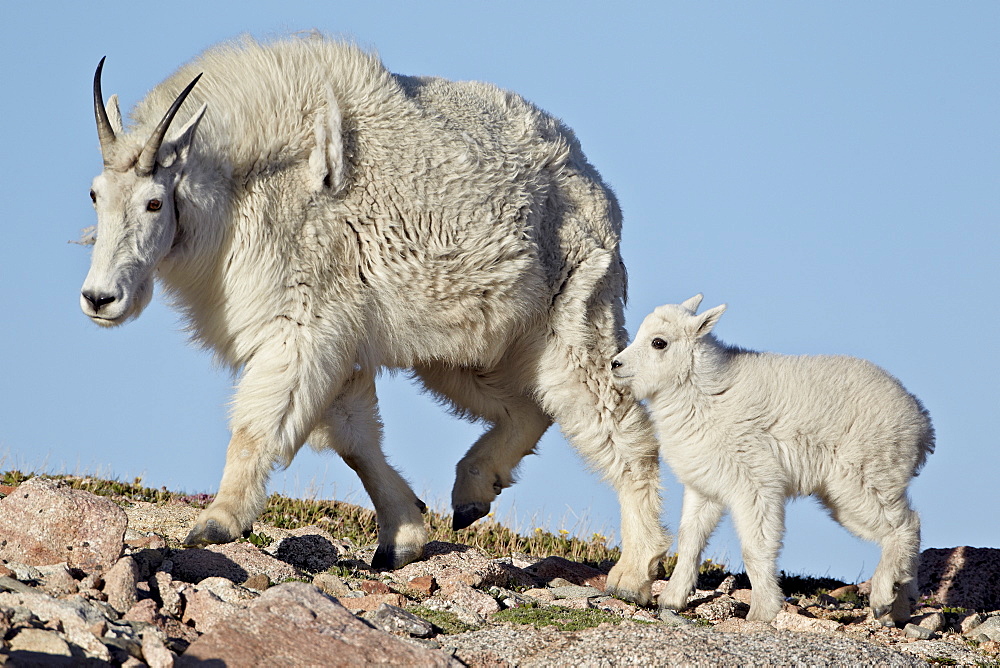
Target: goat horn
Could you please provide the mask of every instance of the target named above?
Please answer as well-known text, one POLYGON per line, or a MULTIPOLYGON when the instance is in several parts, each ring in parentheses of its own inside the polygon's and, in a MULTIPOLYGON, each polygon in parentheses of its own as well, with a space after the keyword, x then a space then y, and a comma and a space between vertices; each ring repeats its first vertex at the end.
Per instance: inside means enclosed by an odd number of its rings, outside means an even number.
POLYGON ((136 172, 141 175, 151 174, 155 166, 156 157, 168 129, 176 114, 188 95, 202 75, 198 74, 178 96, 155 129, 139 155, 136 164, 136 172))
POLYGON ((115 133, 110 123, 105 106, 101 86, 101 76, 103 67, 106 57, 103 57, 100 61, 95 73, 94 82, 94 106, 100 145, 105 166, 108 166, 108 156, 111 146, 115 143, 116 139, 115 133))

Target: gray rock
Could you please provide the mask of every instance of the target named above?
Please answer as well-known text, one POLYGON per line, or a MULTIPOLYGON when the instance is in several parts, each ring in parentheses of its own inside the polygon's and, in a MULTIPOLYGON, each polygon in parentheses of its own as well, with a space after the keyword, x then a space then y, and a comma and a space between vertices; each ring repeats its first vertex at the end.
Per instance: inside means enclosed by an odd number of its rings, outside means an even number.
POLYGON ((6 564, 7 568, 14 572, 14 577, 21 582, 30 582, 42 580, 44 576, 41 570, 35 567, 15 561, 8 561, 6 564))
POLYGON ((971 613, 966 615, 959 620, 958 627, 963 634, 967 634, 985 621, 986 617, 978 613, 971 613))
POLYGON ((719 585, 716 589, 719 593, 730 595, 736 590, 736 579, 734 575, 728 575, 719 585))
POLYGON ((69 645, 57 632, 43 629, 23 628, 10 640, 10 649, 15 658, 19 652, 43 654, 45 655, 71 657, 72 653, 69 645))
POLYGON ((921 626, 909 623, 904 628, 904 636, 908 638, 914 638, 920 640, 928 640, 933 636, 934 632, 921 626))
POLYGON ((680 615, 675 611, 665 608, 659 609, 659 619, 667 626, 679 626, 694 625, 693 621, 680 615))
POLYGON ((312 583, 328 595, 335 597, 345 597, 354 594, 346 582, 338 576, 331 573, 320 573, 315 576, 312 583))
POLYGON ((946 621, 944 615, 939 612, 934 612, 918 616, 911 619, 911 623, 918 625, 933 632, 940 632, 944 630, 946 626, 946 621))
POLYGON ((27 592, 23 593, 0 593, 0 608, 15 609, 23 607, 29 609, 31 614, 44 622, 59 620, 65 625, 70 624, 87 627, 117 618, 115 611, 103 603, 82 598, 56 599, 41 592, 27 592))
POLYGON ((695 614, 704 619, 711 621, 720 621, 738 616, 742 612, 744 617, 749 608, 746 604, 740 602, 728 595, 722 594, 707 602, 697 605, 694 609, 695 614))
POLYGON ((468 609, 450 600, 435 598, 431 598, 423 602, 423 606, 433 610, 449 612, 455 615, 461 622, 470 626, 477 627, 482 626, 485 622, 485 618, 476 612, 468 609))
POLYGON ((709 665, 730 666, 802 665, 807 666, 926 666, 926 662, 915 656, 904 655, 890 649, 840 636, 798 634, 789 632, 749 633, 738 637, 692 626, 670 627, 660 624, 641 624, 625 622, 614 626, 602 626, 581 631, 559 632, 551 628, 545 629, 495 627, 447 637, 446 644, 455 648, 457 658, 469 665, 512 665, 528 667, 577 666, 709 665))
POLYGON ((420 638, 427 638, 434 635, 433 624, 401 608, 387 604, 382 604, 373 612, 365 617, 378 628, 389 633, 401 633, 420 638))
POLYGON ((898 651, 922 657, 934 665, 946 665, 951 662, 955 665, 987 665, 982 654, 976 653, 967 648, 942 640, 916 640, 906 643, 901 643, 895 646, 898 651))
POLYGON ((556 599, 565 599, 588 598, 602 595, 602 591, 594 587, 568 584, 569 585, 558 586, 550 588, 556 599))
POLYGON ((17 579, 12 578, 8 576, 0 576, 0 592, 17 592, 21 593, 26 592, 34 592, 34 588, 28 585, 23 583, 17 579))
POLYGON ((969 631, 966 635, 981 641, 981 637, 985 636, 986 639, 1000 642, 1000 615, 995 615, 989 617, 979 625, 969 631))

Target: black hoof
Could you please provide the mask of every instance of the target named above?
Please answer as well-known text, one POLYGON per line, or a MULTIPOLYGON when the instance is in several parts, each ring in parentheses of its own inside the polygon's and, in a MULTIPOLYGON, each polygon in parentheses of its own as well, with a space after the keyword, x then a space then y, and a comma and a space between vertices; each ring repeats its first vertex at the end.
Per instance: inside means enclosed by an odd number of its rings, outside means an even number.
POLYGON ((604 594, 638 606, 644 606, 649 603, 649 599, 640 592, 614 587, 609 587, 605 589, 604 594))
POLYGON ((378 545, 372 561, 372 568, 382 570, 394 570, 402 567, 409 563, 418 559, 422 556, 424 550, 406 550, 400 549, 394 544, 378 545))
POLYGON ((372 569, 393 569, 395 566, 395 546, 392 544, 378 546, 372 560, 372 569))
POLYGON ((195 547, 212 544, 219 544, 231 542, 237 537, 232 535, 225 529, 214 519, 210 519, 202 526, 196 525, 187 536, 184 541, 184 547, 195 547))
POLYGON ((489 512, 490 508, 489 504, 479 502, 460 505, 454 508, 452 527, 454 531, 466 528, 482 517, 486 516, 489 512))

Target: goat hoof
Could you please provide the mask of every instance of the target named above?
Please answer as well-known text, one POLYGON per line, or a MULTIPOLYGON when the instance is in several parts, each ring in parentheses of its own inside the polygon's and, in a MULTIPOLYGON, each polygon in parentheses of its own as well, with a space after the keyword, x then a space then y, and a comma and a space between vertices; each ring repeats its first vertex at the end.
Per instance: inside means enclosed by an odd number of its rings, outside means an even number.
POLYGON ((214 519, 209 519, 202 525, 196 525, 187 536, 184 541, 184 547, 195 547, 212 544, 218 544, 231 542, 239 536, 233 535, 214 519))
POLYGON ((619 599, 637 606, 645 606, 650 603, 650 599, 649 595, 644 595, 643 592, 614 586, 610 586, 605 589, 605 594, 619 599))
POLYGON ((423 555, 422 549, 410 549, 390 543, 378 546, 372 560, 372 569, 394 570, 402 567, 409 563, 418 559, 423 555))
POLYGON ((475 502, 461 505, 454 508, 452 526, 453 530, 458 530, 466 528, 482 517, 486 516, 489 512, 491 506, 487 503, 475 502))

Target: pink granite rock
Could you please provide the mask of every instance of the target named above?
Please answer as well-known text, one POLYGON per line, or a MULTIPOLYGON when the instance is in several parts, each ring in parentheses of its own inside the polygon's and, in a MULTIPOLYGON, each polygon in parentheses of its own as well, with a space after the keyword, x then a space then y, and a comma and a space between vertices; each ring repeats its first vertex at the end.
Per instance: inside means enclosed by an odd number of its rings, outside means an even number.
POLYGON ((472 587, 503 586, 507 584, 508 573, 501 565, 487 557, 477 550, 467 546, 436 541, 432 541, 425 546, 425 559, 407 565, 391 574, 394 580, 404 587, 411 579, 431 575, 442 587, 447 580, 459 580, 472 587))
POLYGON ((465 609, 484 617, 499 611, 500 607, 496 599, 457 580, 452 580, 442 583, 440 591, 435 596, 439 598, 443 598, 465 609))
POLYGON ((780 611, 773 622, 774 627, 779 630, 788 630, 800 632, 815 633, 835 633, 843 630, 844 625, 833 620, 819 619, 789 613, 784 611, 780 611))
POLYGON ((592 586, 603 591, 606 583, 606 574, 595 568, 555 556, 551 556, 523 569, 542 582, 548 582, 556 578, 562 578, 573 584, 580 585, 592 586))
POLYGON ((216 594, 208 589, 192 587, 183 591, 184 605, 182 620, 185 624, 192 625, 199 633, 205 633, 210 631, 222 622, 242 611, 243 607, 223 600, 216 594))
POLYGON ((207 547, 182 550, 172 554, 173 565, 172 574, 175 579, 196 584, 205 578, 216 576, 228 579, 235 583, 244 583, 250 576, 260 573, 264 574, 273 582, 281 582, 294 578, 302 578, 302 573, 293 566, 275 558, 249 543, 231 543, 222 545, 211 545, 207 547))
POLYGON ((122 553, 127 520, 124 511, 108 499, 83 491, 73 489, 62 483, 35 477, 22 483, 9 495, 0 500, 0 559, 37 566, 67 562, 69 566, 86 571, 100 571, 111 567, 122 553))
POLYGON ((387 633, 372 628, 352 614, 336 601, 324 595, 311 585, 303 583, 288 583, 269 588, 248 608, 222 621, 190 646, 176 662, 176 666, 195 666, 210 661, 219 661, 232 666, 355 665, 380 664, 434 666, 459 666, 458 662, 441 652, 417 647, 387 633))
POLYGON ((139 577, 139 570, 134 558, 127 556, 118 560, 112 568, 108 570, 104 577, 105 582, 104 592, 107 596, 108 602, 117 612, 124 613, 131 609, 137 602, 137 591, 136 587, 139 577))

